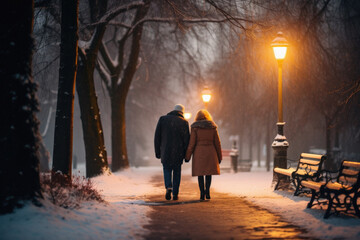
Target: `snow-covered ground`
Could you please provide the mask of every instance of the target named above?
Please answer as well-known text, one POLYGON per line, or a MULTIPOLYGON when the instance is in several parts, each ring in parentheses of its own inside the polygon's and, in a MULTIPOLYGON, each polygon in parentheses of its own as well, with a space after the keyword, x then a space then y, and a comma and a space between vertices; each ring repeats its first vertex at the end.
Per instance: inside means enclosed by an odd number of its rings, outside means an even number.
POLYGON ((293 192, 279 191, 274 191, 271 186, 272 176, 272 172, 241 172, 236 174, 226 173, 219 176, 214 176, 212 183, 212 187, 217 191, 246 197, 246 199, 253 203, 281 216, 289 222, 306 229, 309 233, 309 235, 320 239, 360 239, 360 219, 354 217, 332 216, 328 219, 322 219, 325 211, 320 209, 307 209, 306 207, 310 198, 303 196, 293 196, 293 192))
POLYGON ((49 202, 43 201, 44 207, 40 208, 30 204, 12 214, 0 215, 0 240, 66 239, 95 239, 93 240, 105 239, 109 240, 116 239, 141 239, 141 236, 147 232, 141 227, 149 221, 146 215, 150 207, 142 205, 147 194, 157 193, 159 189, 152 186, 150 182, 153 175, 162 174, 161 168, 139 168, 137 169, 129 169, 120 173, 97 177, 93 179, 94 184, 101 192, 105 199, 109 203, 105 204, 95 202, 85 203, 80 209, 72 210, 68 210, 55 206, 49 202))
MULTIPOLYGON (((82 208, 74 210, 67 210, 53 205, 44 201, 44 207, 40 208, 30 205, 18 210, 14 213, 0 216, 0 239, 111 239, 139 239, 147 232, 141 227, 149 222, 147 214, 151 210, 149 206, 143 205, 147 195, 154 194, 163 194, 163 189, 154 187, 150 182, 152 176, 162 174, 161 167, 142 167, 129 169, 120 173, 102 176, 92 179, 108 203, 104 204, 94 202, 83 204, 82 208)), ((219 176, 214 176, 212 186, 214 190, 246 197, 246 199, 258 205, 284 217, 287 221, 307 229, 310 235, 318 238, 333 239, 337 238, 346 239, 360 239, 360 219, 351 217, 340 217, 332 216, 328 219, 323 219, 324 210, 306 209, 306 205, 309 199, 305 197, 294 197, 291 192, 278 191, 273 192, 271 186, 272 173, 262 171, 245 173, 224 173, 219 176)), ((189 165, 185 165, 182 172, 183 176, 190 175, 189 165)), ((197 178, 192 178, 194 182, 197 178)))

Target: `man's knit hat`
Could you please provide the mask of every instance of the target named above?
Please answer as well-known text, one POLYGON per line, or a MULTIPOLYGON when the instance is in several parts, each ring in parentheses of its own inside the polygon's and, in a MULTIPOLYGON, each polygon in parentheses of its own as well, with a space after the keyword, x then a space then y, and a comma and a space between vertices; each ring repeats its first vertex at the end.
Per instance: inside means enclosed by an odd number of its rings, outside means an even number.
POLYGON ((185 109, 185 108, 182 104, 179 104, 175 105, 174 109, 175 111, 179 111, 183 113, 184 113, 185 109))

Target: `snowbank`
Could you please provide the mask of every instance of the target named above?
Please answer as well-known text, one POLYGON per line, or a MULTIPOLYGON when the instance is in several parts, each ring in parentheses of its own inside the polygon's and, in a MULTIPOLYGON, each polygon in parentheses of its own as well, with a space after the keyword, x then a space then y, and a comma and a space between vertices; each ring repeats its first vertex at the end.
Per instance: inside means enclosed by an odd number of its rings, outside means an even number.
POLYGON ((309 198, 304 196, 297 197, 293 196, 293 192, 279 191, 274 191, 271 186, 272 176, 272 172, 241 172, 236 174, 226 173, 219 176, 215 176, 212 182, 212 186, 216 191, 233 194, 240 196, 245 196, 247 200, 272 212, 281 215, 285 220, 308 230, 310 236, 325 239, 360 239, 360 219, 354 217, 338 216, 332 216, 328 219, 323 219, 324 210, 316 209, 306 209, 309 198))
POLYGON ((160 190, 151 185, 150 180, 153 175, 161 174, 161 168, 139 168, 137 169, 129 169, 125 171, 107 176, 101 176, 93 179, 96 188, 100 190, 105 199, 109 203, 103 204, 93 202, 84 204, 80 209, 72 210, 68 210, 55 206, 49 202, 43 201, 44 207, 40 208, 34 206, 30 204, 14 213, 0 216, 0 227, 1 239, 7 240, 26 239, 116 239, 139 239, 141 235, 146 233, 142 226, 148 223, 149 220, 146 215, 150 209, 149 207, 133 203, 142 203, 148 194, 153 194, 160 190))

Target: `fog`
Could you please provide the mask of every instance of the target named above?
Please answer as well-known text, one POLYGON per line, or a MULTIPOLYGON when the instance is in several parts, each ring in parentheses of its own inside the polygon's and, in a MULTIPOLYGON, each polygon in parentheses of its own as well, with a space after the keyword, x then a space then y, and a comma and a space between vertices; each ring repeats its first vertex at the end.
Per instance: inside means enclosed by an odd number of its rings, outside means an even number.
MULTIPOLYGON (((278 31, 283 31, 290 45, 283 67, 283 86, 285 134, 290 145, 288 152, 288 159, 297 159, 301 152, 325 153, 330 151, 338 163, 342 158, 359 159, 360 149, 360 126, 356 118, 359 114, 358 105, 359 97, 355 89, 360 75, 358 69, 342 63, 341 46, 347 43, 346 53, 350 62, 354 63, 359 57, 357 45, 352 43, 359 33, 357 28, 352 29, 342 21, 334 21, 335 17, 339 17, 342 10, 336 3, 327 9, 327 15, 317 22, 317 30, 309 30, 308 20, 312 18, 311 14, 304 16, 295 2, 287 4, 287 8, 275 10, 276 3, 268 3, 260 1, 260 5, 248 5, 241 13, 252 19, 244 24, 245 28, 238 28, 231 24, 210 23, 197 26, 189 24, 176 29, 169 24, 147 23, 141 41, 141 51, 138 67, 126 99, 126 139, 130 166, 161 164, 154 157, 153 140, 156 124, 160 116, 169 113, 177 103, 185 104, 186 112, 193 114, 188 123, 193 123, 197 110, 205 107, 200 94, 206 85, 211 90, 212 96, 208 108, 218 126, 223 148, 230 149, 233 143, 231 139, 236 139, 241 159, 252 159, 253 163, 272 159, 271 143, 276 135, 277 109, 277 64, 274 58, 270 44, 278 31), (343 26, 348 26, 345 32, 343 26), (330 30, 336 34, 329 34, 330 30), (278 17, 286 13, 284 17, 278 17)), ((56 100, 59 60, 59 27, 46 11, 39 11, 35 23, 36 49, 34 57, 34 78, 39 84, 39 97, 41 108, 39 114, 40 128, 46 148, 52 157, 54 136, 56 100), (44 30, 44 26, 53 26, 51 30, 44 30)), ((94 77, 107 153, 111 157, 111 144, 111 102, 105 86, 96 70, 94 77)), ((78 98, 76 94, 74 111, 73 154, 79 162, 84 162, 85 158, 84 144, 78 98)), ((104 37, 111 56, 116 58, 117 46, 112 41, 118 30, 113 27, 109 27, 104 37)))

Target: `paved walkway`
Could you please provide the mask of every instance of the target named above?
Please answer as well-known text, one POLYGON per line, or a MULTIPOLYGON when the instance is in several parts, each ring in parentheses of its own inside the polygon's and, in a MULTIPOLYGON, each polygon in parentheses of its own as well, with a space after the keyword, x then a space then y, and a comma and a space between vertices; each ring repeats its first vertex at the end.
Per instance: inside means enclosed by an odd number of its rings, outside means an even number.
MULTIPOLYGON (((199 192, 197 184, 193 183, 190 177, 182 177, 178 201, 166 201, 164 197, 165 191, 163 195, 155 195, 149 197, 147 204, 151 206, 152 210, 149 214, 151 222, 144 227, 151 232, 143 238, 147 239, 233 239, 312 239, 314 238, 304 237, 305 230, 286 222, 280 217, 246 201, 246 199, 212 191, 211 194, 211 200, 199 201, 199 192)), ((157 187, 164 188, 162 176, 157 176, 152 180, 157 187)))

